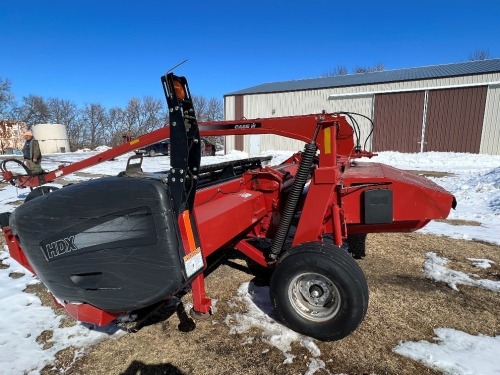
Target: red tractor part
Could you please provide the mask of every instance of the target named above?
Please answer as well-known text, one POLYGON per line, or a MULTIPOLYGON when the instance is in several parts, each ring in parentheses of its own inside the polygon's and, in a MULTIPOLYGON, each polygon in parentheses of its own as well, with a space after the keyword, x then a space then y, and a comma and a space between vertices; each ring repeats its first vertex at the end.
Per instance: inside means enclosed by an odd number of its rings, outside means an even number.
POLYGON ((18 187, 35 187, 62 176, 168 138, 171 146, 171 170, 151 174, 142 172, 142 156, 130 157, 126 170, 117 177, 107 177, 51 191, 35 189, 27 202, 15 209, 11 216, 3 213, 2 224, 11 255, 22 264, 36 273, 71 315, 79 320, 102 325, 121 315, 149 309, 170 298, 187 285, 192 287, 194 313, 199 317, 211 315, 212 301, 206 296, 203 270, 209 255, 229 249, 236 249, 244 254, 252 265, 272 273, 270 284, 271 300, 281 320, 293 330, 323 340, 339 340, 356 329, 366 314, 368 303, 368 287, 363 272, 346 248, 348 235, 362 233, 411 231, 421 228, 431 220, 445 218, 456 203, 453 196, 429 180, 379 163, 358 162, 358 158, 374 156, 360 148, 357 134, 343 115, 322 113, 312 115, 201 123, 197 123, 186 79, 170 74, 162 78, 170 113, 170 125, 95 156, 39 176, 13 175, 2 163, 3 177, 18 187), (253 158, 200 167, 200 136, 239 135, 244 134, 277 134, 306 142, 305 149, 278 166, 264 166, 265 158, 253 158), (26 228, 31 222, 40 229, 38 234, 26 228))

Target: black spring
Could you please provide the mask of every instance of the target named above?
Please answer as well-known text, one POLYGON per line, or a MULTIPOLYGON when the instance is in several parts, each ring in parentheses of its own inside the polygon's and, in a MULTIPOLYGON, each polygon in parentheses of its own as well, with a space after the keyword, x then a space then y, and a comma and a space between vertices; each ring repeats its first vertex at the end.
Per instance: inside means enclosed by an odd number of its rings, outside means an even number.
POLYGON ((317 146, 315 142, 312 142, 305 145, 304 151, 302 157, 296 176, 284 208, 280 222, 275 236, 271 245, 268 257, 272 260, 276 259, 280 254, 286 239, 301 195, 308 178, 317 150, 317 146))

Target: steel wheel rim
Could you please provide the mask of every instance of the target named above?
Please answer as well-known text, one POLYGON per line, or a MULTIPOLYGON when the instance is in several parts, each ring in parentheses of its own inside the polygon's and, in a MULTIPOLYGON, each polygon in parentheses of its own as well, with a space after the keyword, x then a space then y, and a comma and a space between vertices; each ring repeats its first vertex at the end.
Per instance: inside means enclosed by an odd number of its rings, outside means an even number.
POLYGON ((292 306, 297 313, 306 319, 317 322, 322 322, 332 319, 339 312, 341 304, 341 299, 339 290, 331 280, 323 275, 315 273, 303 273, 294 277, 289 284, 288 291, 288 297, 292 306))

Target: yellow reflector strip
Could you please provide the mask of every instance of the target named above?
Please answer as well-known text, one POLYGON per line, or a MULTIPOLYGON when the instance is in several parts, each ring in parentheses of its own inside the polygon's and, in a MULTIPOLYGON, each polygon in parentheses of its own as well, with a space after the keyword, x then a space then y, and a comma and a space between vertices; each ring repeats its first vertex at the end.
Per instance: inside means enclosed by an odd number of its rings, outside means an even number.
POLYGON ((328 127, 324 129, 324 150, 325 154, 330 154, 331 152, 331 129, 332 128, 328 127))
POLYGON ((130 144, 131 145, 133 145, 139 142, 139 139, 135 139, 131 141, 130 144))

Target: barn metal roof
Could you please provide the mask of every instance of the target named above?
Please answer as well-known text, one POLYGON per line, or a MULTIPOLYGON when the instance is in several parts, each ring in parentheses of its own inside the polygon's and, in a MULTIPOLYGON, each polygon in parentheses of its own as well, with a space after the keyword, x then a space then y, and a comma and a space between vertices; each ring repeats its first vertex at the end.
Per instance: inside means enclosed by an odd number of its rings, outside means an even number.
POLYGON ((268 93, 330 88, 362 85, 395 82, 449 77, 482 74, 500 72, 500 59, 483 60, 439 65, 366 73, 351 74, 331 77, 307 79, 280 82, 266 83, 230 93, 225 95, 238 95, 268 93))

